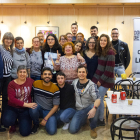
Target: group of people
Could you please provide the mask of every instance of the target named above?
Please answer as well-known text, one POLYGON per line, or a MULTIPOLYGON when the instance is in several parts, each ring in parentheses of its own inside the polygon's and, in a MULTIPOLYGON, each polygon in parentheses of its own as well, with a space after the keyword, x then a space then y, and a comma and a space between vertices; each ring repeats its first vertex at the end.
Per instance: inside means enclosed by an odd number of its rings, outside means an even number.
POLYGON ((97 138, 96 126, 105 126, 104 115, 104 96, 109 88, 113 88, 114 84, 114 75, 118 75, 119 78, 123 72, 124 73, 130 62, 130 55, 128 45, 119 39, 119 31, 117 28, 113 28, 111 32, 112 42, 107 34, 102 34, 99 38, 98 33, 98 28, 93 25, 90 29, 91 38, 90 36, 86 41, 83 34, 78 32, 78 25, 74 22, 71 26, 71 32, 60 36, 58 40, 54 34, 50 34, 44 39, 43 33, 39 32, 32 40, 32 47, 24 49, 24 41, 22 37, 18 37, 14 38, 13 34, 10 32, 5 33, 2 40, 3 45, 0 45, 0 89, 2 93, 2 112, 1 123, 6 127, 11 126, 9 131, 13 133, 16 129, 16 124, 19 123, 19 131, 22 136, 26 136, 32 133, 36 133, 39 127, 39 118, 43 118, 40 124, 44 126, 47 132, 51 135, 55 134, 59 126, 64 125, 62 129, 65 130, 69 129, 69 132, 73 134, 79 131, 82 126, 84 126, 88 118, 90 122, 90 134, 92 138, 97 138), (32 120, 33 122, 33 128, 32 125, 32 120))

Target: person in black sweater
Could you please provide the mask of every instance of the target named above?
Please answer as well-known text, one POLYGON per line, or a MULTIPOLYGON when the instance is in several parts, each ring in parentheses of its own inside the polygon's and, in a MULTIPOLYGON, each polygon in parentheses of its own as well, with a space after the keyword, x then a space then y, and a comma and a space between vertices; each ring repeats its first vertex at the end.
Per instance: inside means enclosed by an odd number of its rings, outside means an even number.
POLYGON ((58 121, 58 126, 61 126, 59 125, 64 124, 63 128, 61 129, 66 130, 69 128, 69 124, 70 120, 74 115, 76 111, 75 108, 75 93, 74 88, 73 86, 68 84, 69 83, 65 83, 66 77, 64 73, 63 72, 59 72, 56 74, 56 78, 58 86, 60 90, 60 104, 59 106, 60 110, 56 113, 57 123, 58 121))

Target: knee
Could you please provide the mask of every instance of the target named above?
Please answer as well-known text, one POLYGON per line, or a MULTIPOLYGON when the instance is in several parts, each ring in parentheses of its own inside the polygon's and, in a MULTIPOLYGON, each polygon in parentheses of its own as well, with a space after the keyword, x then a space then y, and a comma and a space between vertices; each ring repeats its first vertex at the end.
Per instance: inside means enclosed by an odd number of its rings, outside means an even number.
POLYGON ((31 132, 27 131, 20 131, 20 134, 24 137, 30 135, 31 132))
POLYGON ((31 109, 30 107, 29 112, 29 114, 32 116, 37 115, 35 114, 39 111, 36 109, 31 109))
POLYGON ((11 126, 15 124, 15 121, 8 116, 4 116, 2 119, 2 122, 5 127, 7 127, 11 126))
POLYGON ((65 123, 66 123, 67 119, 65 115, 61 114, 60 116, 60 120, 65 123))
POLYGON ((55 129, 49 128, 51 129, 48 129, 46 130, 48 134, 53 135, 57 132, 57 128, 55 129))
POLYGON ((78 132, 79 131, 75 128, 77 127, 75 127, 70 124, 69 128, 69 132, 72 134, 74 134, 78 132))

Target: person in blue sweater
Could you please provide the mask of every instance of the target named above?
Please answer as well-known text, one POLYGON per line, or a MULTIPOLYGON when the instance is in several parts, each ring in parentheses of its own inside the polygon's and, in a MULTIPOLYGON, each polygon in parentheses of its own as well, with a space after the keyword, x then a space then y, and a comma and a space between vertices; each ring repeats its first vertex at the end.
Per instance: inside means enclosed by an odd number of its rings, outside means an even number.
POLYGON ((96 38, 94 37, 89 37, 86 44, 86 50, 83 52, 83 56, 86 62, 87 66, 88 74, 87 73, 87 78, 91 80, 92 79, 95 72, 97 68, 98 64, 98 56, 96 54, 96 45, 97 47, 96 43, 97 45, 96 38))

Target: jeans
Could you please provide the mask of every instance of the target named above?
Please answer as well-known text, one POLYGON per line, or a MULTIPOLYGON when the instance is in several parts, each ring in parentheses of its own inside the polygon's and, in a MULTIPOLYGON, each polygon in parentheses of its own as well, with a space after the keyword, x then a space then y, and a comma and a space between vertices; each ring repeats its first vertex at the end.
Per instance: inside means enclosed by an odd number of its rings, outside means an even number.
POLYGON ((65 123, 69 123, 72 118, 74 115, 76 111, 76 110, 72 108, 68 108, 64 110, 60 110, 56 113, 56 117, 58 126, 65 123))
MULTIPOLYGON (((43 118, 51 111, 49 110, 44 110, 40 105, 36 105, 38 106, 34 109, 29 109, 29 112, 34 124, 35 125, 39 125, 39 117, 43 117, 43 118)), ((49 133, 51 135, 55 134, 57 130, 57 122, 55 114, 51 116, 48 120, 46 124, 45 128, 48 134, 49 133)))
POLYGON ((40 80, 41 78, 41 76, 31 75, 31 78, 36 81, 36 80, 40 80))
POLYGON ((1 118, 3 118, 3 114, 8 104, 8 95, 7 91, 8 85, 9 84, 11 80, 11 76, 7 77, 3 77, 1 84, 2 89, 1 87, 2 93, 2 113, 1 118))
MULTIPOLYGON (((87 115, 89 111, 93 108, 94 104, 92 104, 87 107, 81 110, 77 110, 70 123, 69 130, 69 132, 73 134, 78 132, 85 123, 87 121, 88 115, 87 115)), ((92 129, 96 128, 97 123, 98 119, 98 108, 95 115, 93 118, 89 119, 90 123, 90 128, 92 129)))
POLYGON ((123 65, 122 66, 114 67, 114 72, 116 76, 117 73, 118 77, 121 77, 121 74, 125 73, 125 69, 123 65))
POLYGON ((99 90, 99 94, 101 97, 101 102, 99 108, 99 118, 102 122, 104 118, 104 96, 106 93, 108 89, 109 88, 106 88, 102 86, 101 86, 97 89, 99 90))
POLYGON ((7 127, 15 125, 16 120, 18 119, 19 123, 19 131, 22 136, 28 136, 31 132, 32 121, 30 116, 29 113, 29 109, 27 108, 22 108, 24 109, 18 108, 16 108, 11 106, 7 106, 7 107, 3 115, 3 119, 2 120, 5 127, 7 127))

